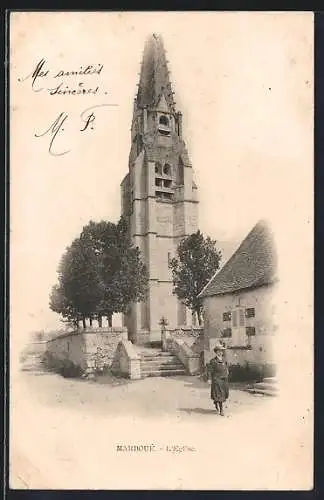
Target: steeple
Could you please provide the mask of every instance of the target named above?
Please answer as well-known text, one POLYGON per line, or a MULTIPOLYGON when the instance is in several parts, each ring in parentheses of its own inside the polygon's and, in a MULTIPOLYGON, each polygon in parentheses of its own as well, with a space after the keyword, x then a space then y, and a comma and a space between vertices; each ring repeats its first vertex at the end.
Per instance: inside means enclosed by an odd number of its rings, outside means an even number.
MULTIPOLYGON (((144 48, 137 94, 134 101, 134 105, 131 132, 132 145, 129 157, 130 168, 144 149, 146 159, 159 161, 176 156, 172 159, 177 166, 180 160, 183 165, 191 166, 190 162, 182 136, 182 113, 175 110, 175 102, 170 80, 165 51, 162 40, 159 35, 154 34, 147 38, 144 48)), ((180 181, 184 175, 175 166, 174 171, 180 181)))
POLYGON ((185 324, 190 325, 192 320, 191 313, 186 307, 173 293, 173 281, 169 265, 170 259, 176 255, 176 250, 181 239, 197 231, 198 217, 198 208, 197 187, 193 179, 193 170, 182 134, 182 114, 176 110, 170 80, 166 57, 161 37, 154 34, 147 39, 144 49, 137 94, 134 100, 134 108, 131 130, 131 144, 128 173, 121 183, 122 199, 122 214, 128 218, 130 235, 134 243, 139 249, 149 274, 149 290, 145 301, 141 303, 134 303, 123 319, 128 329, 130 339, 135 343, 144 343, 161 340, 161 332, 160 321, 162 316, 166 317, 172 328, 185 324))
POLYGON ((146 40, 141 68, 140 78, 136 100, 137 107, 140 108, 147 107, 149 108, 158 107, 163 95, 170 112, 175 112, 175 104, 169 76, 166 57, 162 39, 160 35, 153 34, 146 40))

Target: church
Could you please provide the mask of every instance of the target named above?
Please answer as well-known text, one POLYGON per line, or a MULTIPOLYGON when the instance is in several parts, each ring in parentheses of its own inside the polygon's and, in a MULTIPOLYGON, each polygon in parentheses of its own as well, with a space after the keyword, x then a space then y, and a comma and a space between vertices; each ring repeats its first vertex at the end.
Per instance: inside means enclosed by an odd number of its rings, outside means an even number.
POLYGON ((198 196, 192 166, 183 137, 182 114, 176 107, 170 80, 165 51, 161 37, 154 34, 146 40, 144 49, 137 94, 134 102, 128 172, 121 183, 121 193, 122 213, 128 220, 132 241, 140 250, 149 274, 149 291, 145 302, 132 304, 128 314, 123 317, 123 324, 128 330, 130 340, 136 344, 145 344, 161 340, 161 317, 167 318, 169 329, 192 325, 192 314, 173 294, 172 274, 168 264, 175 255, 181 239, 197 231, 198 227, 198 196))

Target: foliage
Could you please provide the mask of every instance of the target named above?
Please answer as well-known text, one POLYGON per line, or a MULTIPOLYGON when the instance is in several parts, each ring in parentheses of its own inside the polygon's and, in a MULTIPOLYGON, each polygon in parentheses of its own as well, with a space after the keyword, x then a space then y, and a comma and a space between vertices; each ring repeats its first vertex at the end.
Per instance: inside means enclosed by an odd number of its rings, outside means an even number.
POLYGON ((219 267, 221 258, 221 253, 216 246, 216 241, 207 236, 206 239, 199 230, 197 232, 183 239, 180 243, 177 249, 177 257, 172 259, 169 264, 172 271, 173 278, 174 292, 181 301, 196 314, 200 325, 202 322, 201 311, 202 313, 202 300, 198 296, 199 294, 219 267))
POLYGON ((122 217, 117 224, 103 221, 97 223, 90 221, 83 229, 79 237, 74 240, 63 256, 58 271, 59 283, 53 287, 50 299, 50 306, 52 310, 59 313, 68 321, 78 323, 81 319, 85 328, 87 318, 92 322, 93 317, 98 319, 100 326, 102 322, 102 317, 106 316, 111 327, 113 313, 127 312, 130 303, 145 300, 148 284, 148 277, 146 269, 142 262, 139 249, 133 245, 130 239, 126 220, 122 217))

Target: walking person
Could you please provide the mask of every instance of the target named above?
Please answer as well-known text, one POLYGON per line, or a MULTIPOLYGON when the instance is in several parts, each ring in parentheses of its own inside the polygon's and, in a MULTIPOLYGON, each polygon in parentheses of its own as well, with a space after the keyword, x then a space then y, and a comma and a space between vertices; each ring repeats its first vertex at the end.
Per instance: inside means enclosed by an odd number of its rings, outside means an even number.
POLYGON ((224 356, 224 352, 226 348, 219 342, 214 348, 215 356, 206 366, 207 372, 207 376, 211 378, 211 399, 213 400, 217 413, 224 417, 223 403, 228 399, 229 393, 228 378, 229 372, 226 361, 224 356))

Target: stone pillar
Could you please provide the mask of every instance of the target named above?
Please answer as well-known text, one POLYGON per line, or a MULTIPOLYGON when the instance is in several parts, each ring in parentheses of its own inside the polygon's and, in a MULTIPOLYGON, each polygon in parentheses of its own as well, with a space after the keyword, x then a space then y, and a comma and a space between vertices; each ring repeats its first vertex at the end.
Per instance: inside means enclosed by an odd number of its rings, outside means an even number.
POLYGON ((131 379, 136 380, 141 378, 141 359, 133 345, 130 341, 123 340, 119 343, 115 354, 114 365, 114 371, 131 379))
POLYGON ((144 135, 147 131, 147 108, 145 107, 143 111, 143 129, 144 135))
POLYGON ((180 112, 177 113, 178 130, 178 134, 181 139, 182 137, 182 113, 180 112))
POLYGON ((129 360, 129 378, 133 380, 137 380, 141 378, 141 374, 140 359, 139 357, 130 357, 129 360))

